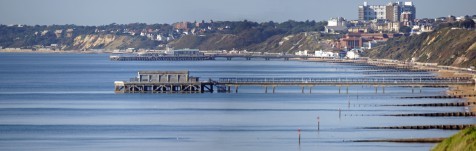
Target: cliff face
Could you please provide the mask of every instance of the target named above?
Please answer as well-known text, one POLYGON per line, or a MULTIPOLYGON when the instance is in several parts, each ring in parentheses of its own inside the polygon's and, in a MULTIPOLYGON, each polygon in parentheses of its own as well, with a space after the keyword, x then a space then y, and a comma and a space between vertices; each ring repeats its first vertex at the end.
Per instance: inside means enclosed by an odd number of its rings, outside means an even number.
POLYGON ((176 48, 195 48, 203 50, 227 50, 236 49, 252 51, 269 52, 286 52, 290 53, 301 50, 318 50, 326 46, 320 42, 320 34, 317 32, 303 32, 301 33, 288 35, 286 36, 281 34, 275 35, 263 40, 258 39, 252 36, 235 35, 229 34, 218 34, 203 36, 197 36, 191 35, 182 37, 182 38, 172 42, 169 45, 176 48))
POLYGON ((188 35, 176 40, 169 43, 169 46, 173 47, 177 49, 188 48, 194 48, 202 50, 221 50, 240 49, 244 47, 244 38, 242 38, 232 34, 213 34, 211 35, 205 35, 201 36, 197 35, 188 35))
POLYGON ((255 44, 248 47, 247 46, 248 49, 253 51, 272 52, 285 52, 290 53, 295 52, 301 50, 314 50, 325 49, 322 47, 326 47, 323 42, 321 45, 321 36, 319 33, 315 32, 304 32, 302 33, 301 33, 285 36, 282 35, 274 36, 261 43, 255 44))
POLYGON ((73 43, 65 49, 77 50, 100 49, 104 49, 111 50, 115 49, 138 48, 153 48, 156 46, 153 41, 142 39, 139 37, 134 37, 122 35, 120 36, 109 34, 99 35, 93 34, 89 34, 91 35, 80 35, 74 38, 73 43))
POLYGON ((403 37, 391 39, 385 44, 370 50, 365 55, 372 58, 380 58, 402 60, 409 61, 413 58, 420 62, 437 63, 440 65, 444 65, 464 67, 476 66, 476 31, 472 30, 444 28, 440 30, 429 33, 407 37, 403 37))

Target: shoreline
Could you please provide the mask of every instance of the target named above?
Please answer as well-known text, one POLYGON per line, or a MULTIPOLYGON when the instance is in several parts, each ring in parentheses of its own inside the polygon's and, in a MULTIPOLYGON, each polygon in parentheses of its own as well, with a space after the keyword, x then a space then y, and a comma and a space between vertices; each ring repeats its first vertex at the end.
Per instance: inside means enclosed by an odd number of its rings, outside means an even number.
POLYGON ((109 54, 113 52, 107 52, 89 51, 71 50, 66 51, 60 50, 54 51, 56 50, 36 50, 36 51, 29 49, 10 50, 5 49, 0 49, 0 53, 38 53, 45 54, 49 53, 54 54, 109 54))
MULTIPOLYGON (((434 66, 429 63, 408 63, 397 60, 381 59, 369 59, 362 63, 369 65, 381 66, 379 65, 387 66, 389 65, 395 67, 410 67, 416 69, 427 70, 432 73, 436 74, 436 77, 447 78, 467 77, 471 77, 476 78, 476 74, 472 73, 464 72, 464 68, 457 67, 450 69, 442 69, 442 66, 434 66)), ((449 86, 447 92, 446 90, 446 95, 476 95, 476 88, 475 84, 470 86, 449 86)), ((465 103, 472 102, 476 102, 476 97, 465 97, 461 99, 463 99, 465 103)), ((476 112, 476 105, 465 106, 467 112, 476 112)), ((314 62, 319 62, 323 60, 316 60, 312 59, 306 61, 314 62)), ((345 62, 352 63, 358 63, 355 61, 349 60, 345 62)), ((305 61, 307 60, 300 60, 305 61)))
MULTIPOLYGON (((476 93, 474 90, 475 88, 475 86, 450 86, 448 90, 446 92, 447 95, 475 95, 476 93)), ((461 73, 463 74, 453 71, 439 71, 438 73, 437 71, 438 77, 459 77, 466 76, 472 77, 475 75, 471 75, 466 73, 461 73), (460 75, 458 76, 458 74, 462 74, 460 75)), ((464 99, 464 102, 476 102, 476 97, 466 97, 462 99, 464 99)), ((476 112, 476 106, 472 105, 468 106, 467 105, 468 109, 466 109, 470 112, 476 112)))

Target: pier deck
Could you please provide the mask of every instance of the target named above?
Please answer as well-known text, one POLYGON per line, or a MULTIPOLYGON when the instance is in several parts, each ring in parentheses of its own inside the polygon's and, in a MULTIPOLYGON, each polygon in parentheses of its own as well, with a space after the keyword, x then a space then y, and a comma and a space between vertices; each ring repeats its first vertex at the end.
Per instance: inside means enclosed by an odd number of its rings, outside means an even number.
MULTIPOLYGON (((238 87, 245 86, 261 86, 265 87, 265 93, 268 93, 268 87, 272 87, 272 92, 274 93, 277 86, 300 86, 303 94, 305 87, 309 87, 310 94, 313 86, 335 86, 339 87, 339 94, 341 91, 341 87, 346 87, 346 94, 349 90, 349 86, 356 85, 367 85, 375 87, 376 94, 379 86, 385 94, 385 86, 405 86, 412 87, 412 93, 414 93, 414 87, 420 87, 420 93, 422 87, 441 87, 455 85, 475 85, 474 79, 467 77, 456 78, 406 77, 382 78, 280 78, 219 78, 217 82, 212 80, 206 81, 199 81, 197 77, 188 77, 188 70, 184 75, 175 75, 175 77, 171 77, 171 75, 143 75, 139 72, 139 78, 132 78, 129 82, 119 81, 115 81, 115 91, 122 93, 196 93, 213 92, 215 86, 219 92, 231 92, 231 87, 233 87, 236 94, 238 91, 238 87)), ((143 72, 143 74, 149 73, 151 72, 143 72)))
POLYGON ((437 86, 460 85, 470 85, 475 83, 471 78, 427 78, 409 77, 407 78, 356 78, 219 78, 218 84, 229 85, 253 85, 257 86, 274 85, 295 85, 302 86, 325 85, 380 85, 403 86, 437 86))

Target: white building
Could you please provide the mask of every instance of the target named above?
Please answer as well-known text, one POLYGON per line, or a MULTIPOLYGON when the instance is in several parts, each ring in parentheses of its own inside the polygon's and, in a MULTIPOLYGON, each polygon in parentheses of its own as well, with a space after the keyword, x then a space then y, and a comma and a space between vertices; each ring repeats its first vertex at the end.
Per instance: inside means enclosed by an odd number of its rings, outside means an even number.
POLYGON ((318 50, 320 51, 315 51, 315 52, 314 56, 316 57, 331 58, 336 58, 338 57, 338 53, 335 53, 326 51, 318 50))
POLYGON ((360 58, 360 56, 357 50, 351 50, 347 52, 346 57, 346 58, 351 59, 356 59, 360 58))
POLYGON ((336 18, 332 18, 328 20, 328 24, 329 25, 325 26, 325 32, 333 34, 340 33, 347 31, 347 27, 348 23, 344 18, 340 17, 336 18))
POLYGON ((157 34, 156 40, 159 41, 163 41, 164 37, 163 36, 159 34, 158 36, 157 34))
POLYGON ((299 51, 295 53, 295 55, 300 56, 307 56, 308 54, 308 50, 303 50, 305 51, 299 51))
POLYGON ((343 17, 340 17, 336 18, 332 18, 328 20, 328 25, 326 26, 347 26, 347 22, 343 17))

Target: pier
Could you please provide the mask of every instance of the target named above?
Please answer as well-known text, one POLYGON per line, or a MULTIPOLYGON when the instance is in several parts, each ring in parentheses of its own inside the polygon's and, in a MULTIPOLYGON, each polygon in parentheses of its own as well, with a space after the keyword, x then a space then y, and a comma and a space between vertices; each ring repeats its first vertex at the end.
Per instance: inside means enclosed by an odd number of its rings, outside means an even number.
POLYGON ((115 92, 122 93, 195 93, 214 92, 214 87, 216 87, 219 92, 232 92, 232 87, 237 94, 239 87, 246 86, 259 86, 264 87, 264 92, 266 93, 270 92, 275 93, 277 86, 297 86, 301 88, 301 92, 305 94, 305 88, 309 88, 309 93, 312 93, 312 87, 319 86, 335 86, 339 88, 339 93, 341 93, 341 88, 344 87, 346 93, 349 93, 349 86, 358 85, 366 85, 375 87, 375 93, 377 93, 379 88, 382 88, 381 92, 385 94, 385 86, 405 86, 412 87, 412 93, 414 93, 414 87, 420 87, 420 93, 422 87, 438 87, 456 85, 474 85, 474 80, 470 78, 421 78, 417 77, 389 78, 281 78, 220 78, 216 81, 210 79, 207 81, 200 81, 198 77, 190 77, 188 71, 139 71, 136 78, 132 78, 128 81, 115 81, 115 92))
POLYGON ((309 59, 318 59, 321 61, 340 63, 348 63, 361 62, 365 62, 365 60, 350 60, 329 58, 312 56, 291 55, 287 54, 214 54, 206 55, 202 54, 192 55, 161 55, 152 53, 150 54, 113 54, 108 58, 112 61, 191 61, 212 60, 221 59, 232 60, 237 58, 246 60, 250 60, 263 59, 267 61, 272 60, 284 60, 286 61, 292 59, 308 60, 309 59))

